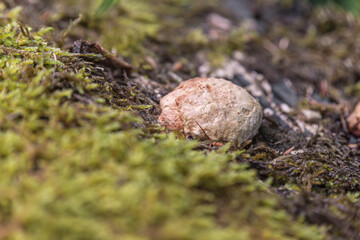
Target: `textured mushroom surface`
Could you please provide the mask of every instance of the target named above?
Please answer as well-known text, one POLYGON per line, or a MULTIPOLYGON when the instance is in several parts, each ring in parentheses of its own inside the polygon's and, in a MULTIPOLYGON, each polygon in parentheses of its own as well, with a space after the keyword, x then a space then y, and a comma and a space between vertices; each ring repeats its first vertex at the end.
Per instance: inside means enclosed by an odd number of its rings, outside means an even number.
POLYGON ((207 139, 229 141, 237 141, 239 144, 247 140, 255 135, 261 124, 262 116, 262 109, 258 102, 244 89, 227 80, 216 78, 196 78, 182 82, 177 88, 161 99, 160 105, 162 112, 158 120, 162 124, 172 130, 184 131, 187 136, 205 140, 207 139))

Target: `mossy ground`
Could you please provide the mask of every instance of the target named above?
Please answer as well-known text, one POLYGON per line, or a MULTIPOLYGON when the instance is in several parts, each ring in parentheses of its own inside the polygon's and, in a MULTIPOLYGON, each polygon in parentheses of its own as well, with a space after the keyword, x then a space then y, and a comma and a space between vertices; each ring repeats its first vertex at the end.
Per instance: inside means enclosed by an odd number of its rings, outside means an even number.
MULTIPOLYGON (((339 130, 340 119, 331 112, 324 112, 324 127, 311 139, 293 135, 280 128, 275 130, 271 123, 264 123, 259 134, 249 146, 241 150, 229 145, 219 148, 186 139, 179 133, 167 133, 154 121, 159 111, 157 94, 137 80, 144 78, 156 79, 159 84, 157 90, 168 91, 164 75, 177 61, 185 65, 178 76, 185 77, 196 77, 199 63, 192 61, 196 52, 201 51, 208 57, 224 59, 235 50, 249 51, 262 56, 257 59, 272 63, 270 74, 263 61, 254 65, 249 58, 248 67, 264 72, 268 78, 281 73, 296 80, 294 71, 281 71, 292 57, 258 53, 263 40, 253 32, 246 34, 242 28, 233 31, 228 39, 210 40, 201 27, 201 20, 207 13, 220 9, 217 2, 164 0, 160 1, 123 1, 102 18, 95 14, 99 1, 65 1, 57 4, 53 1, 30 3, 26 1, 0 3, 0 67, 0 239, 230 239, 358 239, 360 226, 359 187, 359 156, 348 147, 348 137, 339 130), (97 41, 128 59, 135 67, 135 73, 131 75, 109 63, 106 53, 74 52, 71 48, 74 41, 79 39, 97 41), (293 145, 306 147, 302 154, 293 156, 281 156, 280 151, 293 145), (76 19, 81 11, 83 15, 82 21, 63 37, 71 19, 76 19), (285 143, 278 145, 273 143, 286 139, 285 143), (23 10, 13 7, 23 4, 23 10), (47 26, 55 28, 52 32, 47 26)), ((301 39, 293 32, 286 32, 282 18, 279 27, 270 28, 265 37, 273 41, 279 38, 279 33, 286 33, 290 39, 301 39)), ((307 48, 319 43, 323 33, 311 32, 304 38, 307 48)), ((335 16, 328 14, 312 18, 319 29, 335 16)), ((286 16, 286 11, 293 11, 275 1, 268 1, 283 11, 282 16, 286 16)), ((346 73, 340 70, 338 78, 333 78, 334 84, 346 73)), ((299 40, 294 46, 294 51, 303 46, 299 40)), ((347 85, 356 84, 349 74, 347 85)), ((320 55, 327 51, 317 46, 320 55)), ((340 57, 330 52, 335 62, 340 57)), ((310 84, 313 78, 302 77, 310 84)), ((308 14, 309 9, 304 8, 302 14, 308 14)), ((341 31, 347 31, 344 27, 338 26, 341 31)), ((342 20, 345 14, 338 13, 342 20)), ((222 64, 214 61, 213 66, 222 64)))

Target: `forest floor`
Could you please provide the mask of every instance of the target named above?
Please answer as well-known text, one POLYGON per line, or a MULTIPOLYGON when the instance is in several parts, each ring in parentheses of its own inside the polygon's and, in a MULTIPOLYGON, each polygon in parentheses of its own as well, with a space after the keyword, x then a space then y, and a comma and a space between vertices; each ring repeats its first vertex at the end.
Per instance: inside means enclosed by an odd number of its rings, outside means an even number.
POLYGON ((4 146, 0 153, 4 160, 3 171, 10 171, 9 175, 0 178, 0 239, 71 239, 117 239, 120 235, 127 239, 204 239, 211 224, 198 219, 210 219, 218 231, 210 239, 360 239, 360 138, 353 135, 347 125, 347 120, 360 98, 360 66, 358 62, 360 54, 360 43, 356 37, 360 32, 360 18, 331 6, 315 8, 303 1, 252 0, 200 1, 160 0, 122 1, 103 14, 96 14, 100 1, 70 1, 6 0, 1 7, 3 12, 0 22, 3 32, 0 42, 1 53, 28 62, 40 47, 54 47, 42 53, 46 63, 39 64, 41 57, 12 73, 10 58, 1 63, 4 70, 0 74, 2 101, 13 101, 12 105, 1 105, 0 126, 4 146), (224 78, 247 89, 263 106, 264 118, 258 134, 240 147, 209 141, 195 141, 188 139, 180 132, 171 133, 157 124, 160 99, 183 81, 199 76, 224 78), (112 176, 92 179, 90 184, 86 179, 97 167, 125 177, 116 180, 124 191, 111 195, 115 188, 105 189, 101 196, 97 193, 112 176), (215 166, 195 159, 214 160, 222 157, 210 155, 214 153, 233 158, 219 161, 224 165, 215 166), (91 188, 95 190, 73 201, 67 194, 76 194, 83 186, 91 188), (261 187, 232 176, 238 171, 259 183, 261 187), (211 169, 188 173, 187 167, 175 159, 179 156, 190 168, 200 166, 211 169), (12 168, 10 162, 18 157, 33 164, 12 168), (14 176, 31 170, 32 174, 24 180, 14 180, 14 176), (11 76, 22 81, 23 89, 16 84, 6 83, 11 76), (54 28, 41 38, 38 32, 47 27, 54 28), (60 176, 62 158, 69 169, 60 176), (228 169, 228 165, 246 166, 244 170, 228 169), (174 197, 189 205, 172 205, 174 197), (170 183, 175 193, 161 185, 162 181, 170 183), (214 205, 215 213, 207 213, 203 208, 214 205), (125 198, 123 206, 112 203, 118 198, 125 198), (27 90, 42 92, 42 96, 27 94, 27 90), (232 178, 216 178, 218 174, 229 174, 232 178), (108 204, 101 207, 93 205, 103 200, 108 204), (36 111, 36 121, 26 115, 36 111), (123 214, 128 216, 119 222, 115 217, 123 214), (123 140, 119 140, 118 132, 127 133, 123 140), (170 208, 160 210, 157 201, 170 208), (18 213, 19 209, 30 209, 28 214, 18 213), (128 183, 133 180, 138 185, 132 189, 128 183), (61 211, 62 218, 59 224, 55 218, 61 211), (49 229, 34 230, 49 223, 49 229), (115 115, 130 111, 132 116, 115 115), (173 222, 174 226, 163 223, 162 219, 173 222), (117 150, 118 144, 124 144, 124 150, 117 150), (18 95, 25 99, 25 103, 13 96, 18 95), (143 196, 144 189, 154 191, 143 196), (107 166, 100 162, 108 157, 107 166), (51 188, 55 182, 60 190, 51 188), (208 197, 197 195, 200 190, 208 197), (137 169, 143 164, 147 170, 137 169), (59 177, 48 177, 59 172, 59 177), (261 206, 261 211, 250 210, 261 206), (51 204, 66 198, 62 203, 51 204), (52 101, 47 106, 47 96, 52 101), (255 192, 246 197, 247 191, 255 192), (98 219, 91 222, 84 218, 98 219), (75 184, 67 189, 66 184, 75 184), (131 129, 142 133, 131 133, 131 129), (106 134, 113 134, 111 140, 106 134), (117 154, 129 160, 124 161, 117 154), (96 234, 90 231, 92 225, 96 234), (23 93, 14 92, 19 88, 23 93), (167 150, 176 147, 180 150, 167 150), (130 213, 123 213, 128 208, 130 213))

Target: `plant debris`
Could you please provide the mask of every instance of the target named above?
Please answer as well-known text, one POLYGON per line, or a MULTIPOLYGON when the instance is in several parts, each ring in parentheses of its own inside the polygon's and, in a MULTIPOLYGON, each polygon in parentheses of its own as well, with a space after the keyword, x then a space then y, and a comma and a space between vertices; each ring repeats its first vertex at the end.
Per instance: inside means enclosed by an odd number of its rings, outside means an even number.
POLYGON ((349 131, 353 134, 357 136, 360 136, 360 102, 355 106, 354 110, 348 118, 348 125, 349 131))

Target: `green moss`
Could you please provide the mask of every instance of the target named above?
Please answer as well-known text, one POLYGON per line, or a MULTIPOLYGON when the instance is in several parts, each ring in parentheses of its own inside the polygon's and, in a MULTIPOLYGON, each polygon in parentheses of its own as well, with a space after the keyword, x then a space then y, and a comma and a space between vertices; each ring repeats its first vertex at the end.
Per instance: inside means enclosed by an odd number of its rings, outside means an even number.
MULTIPOLYGON (((143 0, 137 1, 125 0, 117 1, 114 5, 107 13, 100 16, 96 14, 99 9, 102 5, 102 1, 98 0, 87 1, 83 0, 75 2, 73 1, 68 1, 68 4, 72 5, 77 11, 85 13, 85 20, 90 27, 97 30, 97 40, 99 40, 107 47, 115 48, 122 56, 135 58, 135 62, 145 54, 151 52, 146 45, 147 39, 156 39, 165 28, 180 28, 184 24, 179 16, 183 16, 184 11, 191 12, 196 10, 199 4, 189 4, 193 1, 187 0, 164 0, 160 1, 154 0, 143 0)), ((211 6, 213 1, 209 1, 209 3, 199 5, 204 8, 204 6, 211 6)))

